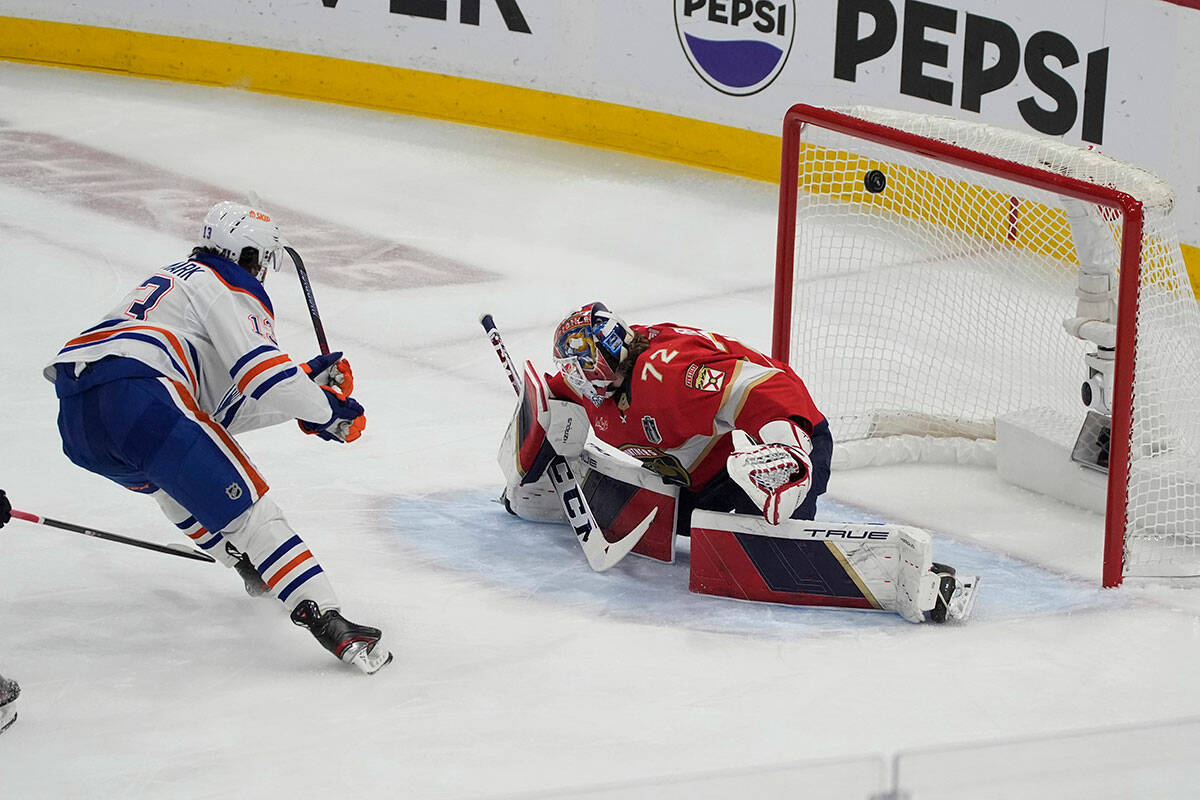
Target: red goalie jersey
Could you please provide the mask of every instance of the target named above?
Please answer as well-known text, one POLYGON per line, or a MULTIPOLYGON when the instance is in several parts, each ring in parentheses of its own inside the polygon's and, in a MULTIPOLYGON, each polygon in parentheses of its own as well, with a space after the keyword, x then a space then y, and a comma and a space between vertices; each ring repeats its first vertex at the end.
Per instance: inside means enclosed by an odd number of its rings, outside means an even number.
POLYGON ((770 420, 790 420, 810 434, 824 419, 800 377, 788 366, 726 336, 669 322, 649 326, 631 325, 632 331, 647 338, 651 344, 637 356, 626 382, 597 407, 574 392, 559 373, 546 377, 554 396, 579 403, 585 409, 596 437, 636 458, 667 481, 698 492, 722 472, 732 450, 730 433, 735 428, 755 433, 770 420))

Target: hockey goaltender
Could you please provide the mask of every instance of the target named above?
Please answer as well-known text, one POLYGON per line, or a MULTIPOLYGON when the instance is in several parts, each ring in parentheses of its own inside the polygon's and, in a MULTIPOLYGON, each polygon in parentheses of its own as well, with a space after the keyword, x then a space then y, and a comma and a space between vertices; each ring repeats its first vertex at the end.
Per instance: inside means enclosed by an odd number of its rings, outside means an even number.
POLYGON ((690 536, 690 589, 695 592, 755 601, 894 611, 911 622, 965 620, 973 608, 978 577, 958 576, 953 568, 932 561, 930 534, 909 526, 814 522, 818 498, 827 490, 833 447, 828 425, 796 371, 730 337, 682 324, 631 325, 596 301, 570 313, 556 328, 553 343, 554 373, 542 374, 528 361, 519 378, 489 315, 482 319, 518 393, 518 404, 498 454, 507 484, 502 500, 512 514, 535 521, 569 522, 594 570, 609 569, 629 552, 666 562, 673 561, 676 535, 690 536))

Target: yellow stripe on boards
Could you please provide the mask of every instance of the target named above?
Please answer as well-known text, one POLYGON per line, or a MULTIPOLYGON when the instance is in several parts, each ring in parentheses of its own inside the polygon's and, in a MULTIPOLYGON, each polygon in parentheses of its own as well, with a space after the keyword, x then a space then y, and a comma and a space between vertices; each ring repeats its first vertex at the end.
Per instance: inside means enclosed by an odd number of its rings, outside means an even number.
MULTIPOLYGON (((850 152, 814 145, 802 145, 799 164, 799 191, 858 207, 865 217, 876 216, 893 222, 902 218, 961 236, 961 243, 1000 249, 1012 248, 1065 264, 1079 264, 1066 213, 1061 209, 899 163, 879 161, 850 152), (887 191, 874 193, 867 190, 862 177, 874 169, 888 176, 887 191)), ((1167 241, 1159 237, 1147 237, 1143 242, 1143 284, 1156 283, 1174 291, 1171 265, 1179 255, 1166 251, 1167 241)), ((1194 295, 1200 287, 1200 249, 1186 245, 1180 247, 1194 295)), ((1114 243, 1120 230, 1113 228, 1114 243)))
POLYGON ((1182 244, 1181 247, 1183 258, 1188 270, 1189 278, 1192 285, 1194 294, 1200 297, 1200 248, 1186 244, 1182 244))
POLYGON ((779 137, 642 109, 507 85, 348 60, 225 43, 62 23, 0 17, 0 59, 110 72, 246 90, 406 113, 601 147, 683 163, 765 181, 778 182, 779 137))

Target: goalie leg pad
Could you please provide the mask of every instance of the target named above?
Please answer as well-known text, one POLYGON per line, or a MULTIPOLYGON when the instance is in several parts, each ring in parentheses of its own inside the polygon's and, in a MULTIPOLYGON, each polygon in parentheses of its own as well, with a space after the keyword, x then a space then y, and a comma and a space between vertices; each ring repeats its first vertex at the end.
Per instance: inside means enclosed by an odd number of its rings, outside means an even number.
POLYGON ((577 404, 552 398, 544 378, 530 362, 526 362, 523 381, 515 410, 498 452, 498 460, 509 487, 538 481, 555 457, 577 458, 583 450, 590 428, 585 411, 577 404))
POLYGON ((579 464, 581 485, 598 523, 608 541, 618 541, 637 527, 653 510, 658 512, 631 552, 652 559, 669 563, 674 560, 675 540, 680 512, 680 490, 678 486, 668 484, 657 475, 626 454, 598 440, 591 440, 583 450, 579 464))
POLYGON ((556 490, 548 474, 544 474, 536 481, 522 485, 518 483, 508 485, 501 497, 507 511, 523 519, 536 522, 565 523, 567 519, 556 490))
MULTIPOLYGON (((871 586, 855 570, 848 568, 844 555, 829 538, 805 534, 800 528, 808 527, 808 523, 793 521, 776 528, 761 518, 747 515, 696 511, 692 515, 689 589, 694 592, 746 600, 797 605, 832 606, 861 609, 887 609, 887 587, 871 586)), ((867 530, 852 530, 851 535, 867 535, 867 530)))
POLYGON ((668 563, 674 561, 674 544, 677 500, 675 494, 663 493, 622 481, 595 469, 590 469, 585 474, 581 487, 606 540, 616 542, 633 532, 651 512, 658 510, 651 523, 631 552, 656 560, 668 563))
POLYGON ((942 590, 945 573, 932 570, 932 546, 928 532, 908 526, 884 526, 787 520, 777 527, 750 515, 694 511, 692 518, 692 550, 689 588, 695 592, 748 600, 799 605, 813 605, 890 610, 916 624, 930 619, 941 602, 945 612, 941 619, 962 620, 970 615, 978 578, 950 577, 954 584, 948 598, 942 590))
MULTIPOLYGON (((616 545, 639 529, 653 512, 649 525, 638 533, 640 537, 629 552, 667 563, 673 562, 679 500, 679 487, 667 484, 632 458, 601 442, 589 440, 579 460, 571 460, 571 471, 577 476, 581 490, 606 542, 616 545)), ((531 483, 509 485, 501 497, 508 511, 526 520, 541 522, 569 522, 548 468, 540 479, 531 483)))

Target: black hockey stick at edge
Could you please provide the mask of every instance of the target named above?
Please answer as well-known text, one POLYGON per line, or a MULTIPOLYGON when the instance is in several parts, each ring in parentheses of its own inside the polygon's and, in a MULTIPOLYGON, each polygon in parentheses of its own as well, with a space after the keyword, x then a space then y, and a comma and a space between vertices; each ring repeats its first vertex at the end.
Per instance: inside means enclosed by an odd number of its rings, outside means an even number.
POLYGON ((290 246, 283 247, 293 261, 301 284, 319 346, 322 355, 328 355, 330 351, 319 312, 317 308, 309 277, 302 258, 294 248, 290 246))
POLYGON ((212 563, 217 560, 209 555, 197 550, 189 549, 184 545, 174 546, 158 544, 53 519, 13 509, 11 513, 11 517, 35 524, 39 524, 102 539, 184 558, 212 563))

